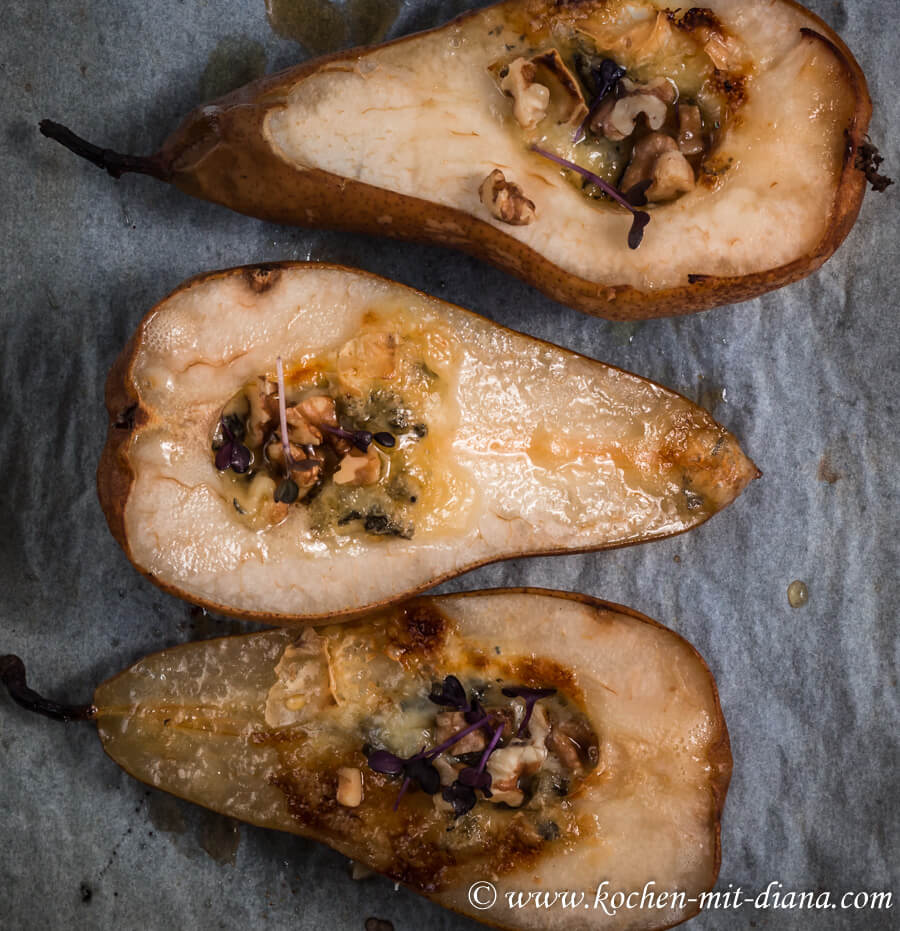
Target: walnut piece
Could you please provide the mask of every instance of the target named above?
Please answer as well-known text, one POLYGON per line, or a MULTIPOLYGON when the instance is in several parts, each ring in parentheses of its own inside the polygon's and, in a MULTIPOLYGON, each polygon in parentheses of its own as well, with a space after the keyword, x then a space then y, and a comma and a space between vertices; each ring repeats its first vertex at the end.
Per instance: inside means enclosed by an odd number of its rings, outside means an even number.
POLYGON ((374 447, 370 446, 366 453, 362 453, 356 450, 352 451, 341 460, 340 467, 333 477, 335 484, 342 485, 364 486, 376 483, 379 479, 381 466, 379 456, 374 447))
MULTIPOLYGON (((266 457, 270 463, 283 467, 284 463, 284 449, 279 433, 274 433, 266 447, 266 457)), ((306 458, 305 454, 299 446, 292 442, 289 445, 290 454, 295 461, 302 460, 306 458)))
POLYGON ((524 800, 524 793, 519 786, 520 777, 539 771, 548 756, 546 740, 551 728, 543 709, 538 704, 533 711, 527 740, 515 739, 505 747, 495 750, 487 764, 487 769, 492 778, 491 790, 492 794, 490 801, 495 804, 503 802, 512 807, 518 807, 524 800))
POLYGON ((338 354, 336 368, 341 387, 349 393, 356 396, 366 395, 371 390, 373 381, 392 378, 396 370, 396 360, 398 340, 394 333, 386 332, 370 332, 353 338, 343 345, 338 354))
POLYGON ((288 435, 291 443, 299 445, 319 445, 322 441, 322 433, 308 421, 298 407, 287 407, 286 412, 286 420, 288 427, 288 435))
POLYGON ((325 395, 309 397, 297 405, 295 409, 305 417, 307 421, 315 427, 328 426, 334 427, 338 426, 334 399, 325 395))
MULTIPOLYGON (((464 713, 459 711, 438 712, 436 720, 435 742, 442 744, 456 733, 465 728, 467 724, 464 713)), ((468 734, 451 747, 450 752, 457 755, 482 751, 486 744, 485 734, 481 729, 468 734)))
POLYGON ((623 96, 617 99, 611 97, 597 112, 591 120, 590 128, 595 133, 613 141, 620 141, 628 137, 634 132, 638 118, 643 114, 650 129, 659 130, 665 121, 669 105, 675 101, 676 93, 672 83, 664 78, 657 78, 647 84, 638 84, 624 77, 619 84, 625 92, 623 96))
POLYGON ((550 91, 548 87, 535 82, 536 66, 525 58, 519 58, 508 64, 507 73, 500 83, 501 90, 514 99, 513 115, 523 129, 533 129, 546 115, 550 100, 550 91))
POLYGON ((337 770, 338 780, 336 799, 339 804, 346 807, 358 807, 363 799, 363 781, 360 769, 353 767, 342 767, 337 770))
POLYGON ((655 132, 646 136, 635 145, 631 160, 621 182, 622 190, 626 192, 640 182, 648 180, 652 182, 646 192, 647 201, 654 202, 668 200, 678 195, 693 190, 695 186, 695 179, 693 169, 683 154, 678 150, 678 145, 672 137, 660 132, 655 132))
POLYGON ((482 203, 496 219, 511 225, 528 225, 535 219, 535 204, 525 196, 521 187, 516 183, 507 181, 502 171, 495 169, 484 180, 479 189, 479 195, 482 203))

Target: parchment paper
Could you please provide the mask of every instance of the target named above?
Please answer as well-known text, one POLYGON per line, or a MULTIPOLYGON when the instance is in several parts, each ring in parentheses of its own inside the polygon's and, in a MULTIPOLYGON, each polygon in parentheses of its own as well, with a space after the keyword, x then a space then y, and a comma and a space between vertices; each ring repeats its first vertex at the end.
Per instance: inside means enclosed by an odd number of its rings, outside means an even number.
MULTIPOLYGON (((2 414, 3 529, 0 544, 0 650, 25 657, 34 686, 63 699, 87 702, 96 683, 152 650, 240 628, 198 615, 138 576, 109 534, 95 496, 94 473, 107 428, 102 396, 106 371, 144 313, 183 279, 204 270, 256 261, 309 258, 343 262, 392 277, 525 331, 648 376, 699 400, 736 434, 766 475, 705 527, 676 539, 614 552, 513 562, 484 568, 445 586, 446 590, 525 584, 579 590, 633 606, 679 631, 698 646, 716 675, 733 744, 735 770, 724 818, 721 890, 737 884, 755 894, 776 880, 787 890, 894 890, 894 910, 809 912, 742 909, 699 916, 690 929, 811 928, 889 929, 898 926, 897 520, 898 189, 866 198, 858 224, 836 256, 812 278, 758 300, 682 319, 616 325, 577 314, 479 262, 439 248, 275 227, 191 199, 145 177, 114 181, 38 135, 39 118, 59 118, 89 138, 121 150, 149 154, 190 108, 261 73, 297 63, 309 50, 272 31, 263 0, 41 0, 7 0, 0 37, 0 167, 2 414), (785 591, 794 578, 808 583, 809 604, 792 610, 785 591)), ((0 926, 5 929, 361 929, 368 915, 391 919, 398 929, 477 927, 381 879, 352 882, 342 857, 317 844, 232 823, 137 784, 103 755, 92 726, 64 726, 28 714, 0 697, 0 926)), ((894 174, 900 172, 897 6, 880 0, 809 0, 852 47, 869 78, 876 109, 871 131, 894 174)), ((329 46, 438 25, 466 7, 466 0, 420 0, 351 28, 321 0, 306 5, 308 44, 329 46)))

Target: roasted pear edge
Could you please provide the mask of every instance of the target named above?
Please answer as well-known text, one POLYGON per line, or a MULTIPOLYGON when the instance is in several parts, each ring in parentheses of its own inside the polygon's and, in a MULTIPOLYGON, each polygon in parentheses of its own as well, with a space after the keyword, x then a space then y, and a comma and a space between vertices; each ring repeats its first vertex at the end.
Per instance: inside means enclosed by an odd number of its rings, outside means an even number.
MULTIPOLYGON (((634 320, 686 314, 746 301, 804 278, 819 268, 841 245, 856 221, 867 186, 867 132, 873 108, 864 73, 849 48, 824 20, 795 0, 778 0, 810 17, 818 29, 801 28, 802 35, 823 45, 844 69, 855 103, 846 141, 841 173, 825 231, 811 253, 785 265, 741 276, 688 275, 688 285, 645 292, 632 286, 592 281, 563 270, 543 255, 484 220, 462 210, 388 190, 316 168, 299 169, 280 158, 265 139, 263 124, 269 109, 259 103, 267 98, 276 99, 282 92, 321 69, 375 47, 360 47, 320 57, 258 80, 190 112, 154 155, 146 157, 124 155, 90 144, 54 121, 42 120, 40 131, 117 178, 128 172, 142 173, 172 184, 188 194, 266 221, 310 228, 326 228, 450 246, 485 261, 537 288, 550 298, 585 313, 613 320, 634 320), (221 109, 213 119, 206 111, 211 105, 221 109), (381 220, 386 214, 394 218, 388 228, 381 220), (444 226, 455 229, 451 237, 443 232, 444 226)), ((437 27, 401 37, 376 47, 395 46, 464 22, 484 10, 471 10, 437 27)))
MULTIPOLYGON (((149 418, 134 389, 132 367, 148 320, 169 300, 196 285, 230 277, 243 276, 252 292, 261 293, 273 285, 282 271, 296 269, 335 270, 402 288, 420 297, 434 299, 426 293, 372 273, 332 263, 286 261, 242 266, 199 274, 188 279, 149 310, 111 368, 105 385, 105 402, 109 418, 106 443, 100 457, 96 477, 98 497, 110 531, 133 566, 144 576, 167 593, 219 615, 275 626, 302 626, 320 623, 328 619, 351 621, 423 593, 436 586, 480 567, 513 558, 502 554, 468 564, 463 569, 449 571, 395 597, 338 612, 322 614, 291 615, 238 610, 223 604, 187 594, 177 586, 161 579, 138 564, 133 557, 125 526, 125 508, 136 477, 128 455, 128 447, 133 430, 146 424, 149 418)), ((577 548, 560 547, 519 554, 515 558, 587 553, 632 546, 676 536, 697 529, 715 515, 710 514, 690 527, 653 537, 651 541, 641 540, 577 548)), ((626 374, 625 370, 565 348, 566 353, 626 374)), ((480 318, 479 314, 442 300, 457 311, 480 318)), ((501 330, 521 335, 518 331, 491 321, 491 325, 501 330)), ((760 478, 763 474, 750 459, 755 472, 750 481, 760 478)), ((561 348, 545 340, 527 336, 541 344, 561 348)), ((689 399, 671 389, 664 389, 694 405, 689 399)))
MULTIPOLYGON (((712 825, 714 848, 712 874, 707 885, 711 890, 717 881, 722 862, 721 822, 733 770, 731 743, 716 680, 705 659, 693 643, 673 629, 630 607, 582 593, 525 586, 486 589, 432 596, 419 596, 404 602, 403 606, 488 596, 497 597, 505 595, 536 595, 571 601, 596 610, 618 613, 668 633, 687 649, 707 677, 711 689, 715 713, 714 725, 721 738, 707 751, 707 762, 712 774, 709 785, 713 798, 712 825)), ((89 720, 96 722, 102 715, 102 708, 93 702, 85 705, 69 705, 45 699, 26 685, 24 663, 17 655, 0 655, 0 680, 15 703, 26 709, 68 724, 89 720)), ((116 674, 105 679, 94 690, 94 698, 104 686, 129 673, 132 667, 150 657, 190 649, 200 643, 215 644, 227 639, 243 639, 258 636, 260 631, 185 643, 151 652, 116 674)), ((178 793, 161 789, 137 775, 113 756, 101 738, 102 751, 120 768, 139 783, 171 795, 191 804, 200 804, 178 793)), ((676 922, 660 926, 653 931, 664 931, 688 921, 701 911, 699 903, 692 903, 693 910, 676 922)), ((478 915, 477 920, 486 925, 507 931, 517 931, 516 926, 489 921, 486 915, 478 915)), ((298 828, 296 834, 338 850, 312 833, 298 828)), ((465 917, 473 917, 451 906, 435 903, 465 917)), ((411 886, 406 887, 431 901, 431 896, 411 886)), ((255 827, 264 827, 252 821, 238 819, 255 827)), ((229 815, 214 808, 208 809, 224 815, 229 815)))

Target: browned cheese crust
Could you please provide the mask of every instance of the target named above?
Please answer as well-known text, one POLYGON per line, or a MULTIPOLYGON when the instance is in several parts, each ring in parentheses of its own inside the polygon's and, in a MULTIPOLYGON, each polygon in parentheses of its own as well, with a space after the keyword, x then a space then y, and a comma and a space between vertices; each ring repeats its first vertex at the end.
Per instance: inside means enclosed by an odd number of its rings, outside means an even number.
MULTIPOLYGON (((453 848, 439 841, 446 828, 435 824, 430 798, 420 792, 407 795, 397 810, 392 810, 398 787, 396 779, 366 772, 366 806, 348 809, 335 802, 335 766, 366 767, 361 751, 320 760, 324 771, 317 770, 304 752, 304 738, 289 730, 257 728, 243 734, 251 745, 276 752, 281 766, 268 782, 282 793, 290 821, 277 825, 296 834, 322 841, 353 860, 376 866, 379 872, 442 904, 440 892, 472 881, 475 867, 479 876, 503 876, 511 871, 538 866, 543 856, 562 851, 539 837, 525 812, 506 812, 506 831, 493 833, 468 859, 459 859, 453 848)), ((441 606, 488 595, 499 600, 505 595, 546 596, 583 605, 601 612, 614 612, 668 633, 687 650, 708 681, 714 699, 709 731, 720 736, 706 749, 711 805, 710 824, 714 840, 713 860, 705 888, 714 887, 721 863, 721 818, 732 771, 730 743, 715 681, 704 660, 692 645, 660 623, 628 607, 580 594, 532 588, 510 588, 417 598, 396 609, 386 627, 386 646, 412 674, 441 663, 445 638, 455 629, 441 606)), ((580 707, 585 699, 578 684, 578 670, 562 668, 554 660, 534 656, 509 660, 507 672, 527 686, 554 686, 580 707)), ((100 717, 122 714, 122 708, 104 708, 104 702, 119 691, 116 683, 131 672, 127 670, 100 686, 94 694, 100 717)), ((577 851, 578 825, 570 825, 572 840, 564 835, 553 843, 577 851)), ((104 747, 116 763, 140 781, 147 778, 110 751, 104 738, 104 747)), ((162 719, 179 712, 163 704, 141 713, 162 719)), ((574 794, 591 793, 590 775, 574 789, 574 794)), ((259 636, 251 634, 208 642, 212 650, 220 643, 259 636)), ((159 652, 170 656, 197 646, 188 644, 159 652)), ((194 803, 199 801, 164 784, 166 790, 194 803)), ((239 734, 223 719, 223 732, 234 738, 239 734)), ((277 826, 269 821, 244 819, 263 827, 277 826)), ((697 913, 699 906, 693 907, 682 921, 697 913)), ((581 708, 592 720, 591 708, 581 708)), ((597 624, 605 623, 602 615, 597 614, 597 624)), ((489 913, 477 917, 490 919, 489 913)))

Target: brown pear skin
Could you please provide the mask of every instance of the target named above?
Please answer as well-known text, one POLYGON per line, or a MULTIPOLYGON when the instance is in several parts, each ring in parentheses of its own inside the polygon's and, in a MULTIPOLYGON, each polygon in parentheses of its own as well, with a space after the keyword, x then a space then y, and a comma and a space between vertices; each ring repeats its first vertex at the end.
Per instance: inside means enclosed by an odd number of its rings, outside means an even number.
MULTIPOLYGON (((438 29, 371 48, 346 50, 264 78, 191 113, 154 156, 126 156, 89 144, 61 125, 44 121, 41 131, 117 177, 127 172, 142 172, 193 195, 277 223, 386 235, 400 239, 442 243, 479 257, 537 287, 549 297, 590 314, 621 320, 687 313, 744 301, 807 276, 825 262, 845 238, 858 215, 868 173, 878 189, 877 154, 865 139, 872 108, 863 72, 844 42, 820 19, 792 0, 713 0, 671 22, 672 42, 699 35, 735 39, 735 64, 726 71, 705 62, 729 115, 716 146, 699 169, 696 189, 673 201, 652 205, 643 244, 631 254, 626 242, 629 214, 575 197, 560 169, 511 139, 510 100, 485 78, 496 59, 552 46, 560 29, 598 34, 608 12, 622 7, 620 0, 514 0, 470 13, 438 29), (425 165, 442 163, 442 124, 428 125, 428 108, 435 105, 423 88, 409 106, 420 107, 407 129, 388 103, 379 122, 365 122, 352 109, 367 87, 373 100, 365 99, 367 120, 397 89, 436 80, 427 70, 437 55, 449 80, 459 67, 465 89, 437 105, 449 110, 444 122, 461 113, 462 124, 452 130, 453 165, 430 179, 425 165), (538 215, 525 226, 497 220, 479 200, 479 183, 498 166, 524 185, 538 215), (412 153, 420 139, 416 136, 416 122, 430 135, 438 148, 412 153), (367 154, 368 141, 382 130, 392 134, 383 148, 367 154), (775 123, 792 132, 783 140, 765 138, 775 123), (378 88, 381 75, 403 72, 397 84, 378 88), (759 165, 749 155, 763 139, 772 149, 759 155, 759 165), (753 28, 741 35, 737 22, 746 13, 753 28), (760 67, 757 60, 772 51, 776 64, 760 67), (468 143, 465 128, 480 120, 468 143), (400 159, 394 178, 387 159, 400 159), (735 245, 746 232, 747 248, 735 245), (475 172, 463 180, 452 172, 475 172), (807 159, 799 168, 796 151, 807 159)), ((652 15, 675 17, 657 0, 642 0, 652 15)))
MULTIPOLYGON (((369 273, 316 263, 286 263, 210 273, 190 280, 150 311, 112 369, 107 383, 108 437, 97 471, 99 498, 111 530, 133 564, 159 587, 215 612, 284 625, 359 614, 408 597, 480 565, 507 558, 604 549, 672 536, 698 526, 733 501, 760 472, 741 450, 736 439, 699 406, 659 385, 488 321, 477 315, 369 273), (383 398, 406 412, 393 449, 372 447, 383 465, 368 479, 348 486, 326 466, 315 493, 288 506, 277 503, 281 469, 267 461, 273 451, 281 457, 276 407, 267 428, 276 445, 257 449, 252 470, 242 475, 214 462, 218 426, 234 396, 264 378, 269 398, 280 393, 274 371, 281 356, 287 369, 286 406, 312 394, 334 398, 343 429, 386 430, 396 415, 380 410, 383 398), (393 346, 390 373, 377 353, 385 342, 393 346)), ((310 465, 330 456, 324 438, 310 465)), ((240 432, 256 429, 245 419, 240 432)))
POLYGON ((24 665, 14 656, 0 657, 0 678, 19 705, 62 721, 94 719, 105 752, 133 778, 243 822, 317 840, 445 907, 501 928, 602 931, 639 927, 661 931, 697 914, 701 895, 714 887, 721 860, 720 822, 732 768, 729 738, 713 677, 697 650, 677 634, 632 609, 581 595, 534 589, 507 589, 417 599, 359 622, 297 631, 276 630, 180 645, 146 657, 96 688, 91 706, 66 706, 46 701, 26 686, 24 665), (513 738, 514 723, 487 761, 494 793, 458 815, 442 796, 461 766, 452 755, 473 750, 454 743, 441 755, 441 787, 432 796, 410 784, 401 792, 402 775, 385 775, 368 764, 375 749, 405 757, 436 747, 440 708, 427 696, 453 675, 468 695, 478 682, 487 715, 523 706, 500 692, 509 686, 556 690, 536 702, 527 732, 513 738), (609 909, 612 895, 633 893, 636 904, 647 882, 682 898, 649 907, 609 909), (565 892, 583 897, 576 906, 516 907, 509 896, 565 892), (525 792, 503 788, 506 762, 527 751, 533 761, 525 792), (471 885, 491 879, 497 903, 471 899, 471 885))

